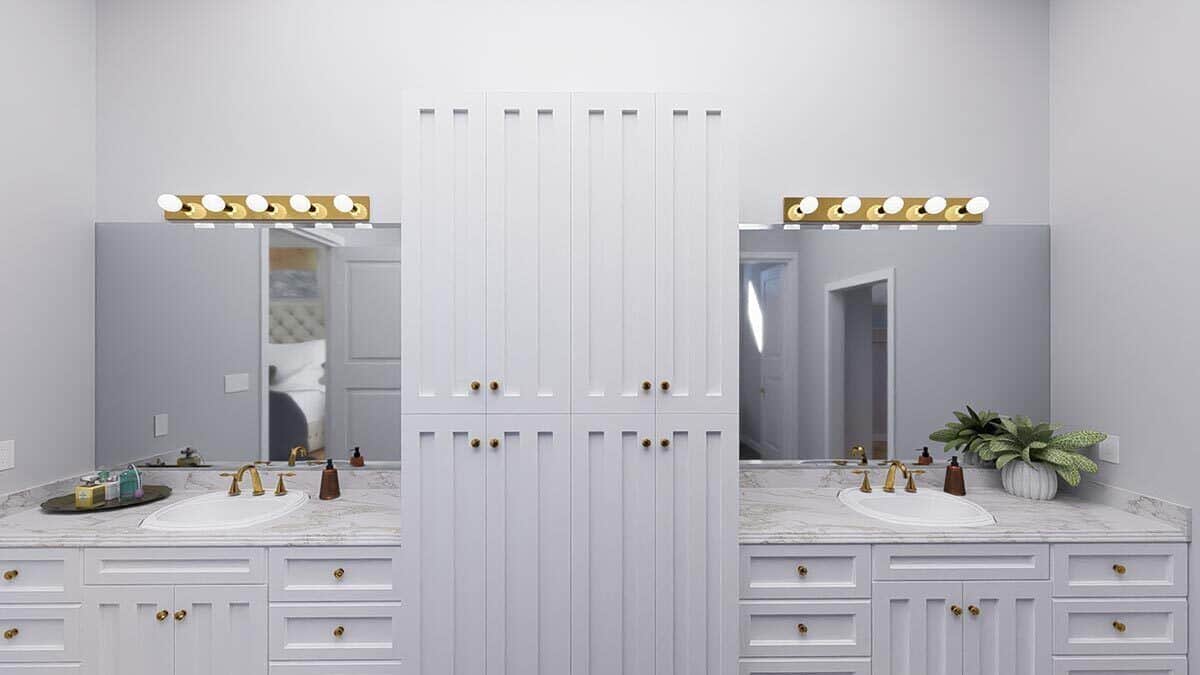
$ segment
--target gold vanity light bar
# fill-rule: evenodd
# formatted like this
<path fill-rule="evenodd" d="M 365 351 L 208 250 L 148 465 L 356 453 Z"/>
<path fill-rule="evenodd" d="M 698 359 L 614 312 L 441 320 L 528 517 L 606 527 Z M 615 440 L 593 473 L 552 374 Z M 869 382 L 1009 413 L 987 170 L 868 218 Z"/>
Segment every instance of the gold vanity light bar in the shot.
<path fill-rule="evenodd" d="M 838 223 L 886 223 L 939 225 L 947 223 L 964 224 L 982 223 L 984 213 L 990 205 L 985 197 L 904 197 L 900 196 L 880 197 L 785 197 L 783 201 L 783 223 L 810 223 L 815 224 Z"/>
<path fill-rule="evenodd" d="M 370 217 L 370 197 L 365 195 L 257 195 L 225 195 L 209 194 L 203 195 L 165 194 L 159 196 L 157 202 L 167 221 L 227 221 L 238 222 L 255 221 L 332 222 L 368 222 Z"/>

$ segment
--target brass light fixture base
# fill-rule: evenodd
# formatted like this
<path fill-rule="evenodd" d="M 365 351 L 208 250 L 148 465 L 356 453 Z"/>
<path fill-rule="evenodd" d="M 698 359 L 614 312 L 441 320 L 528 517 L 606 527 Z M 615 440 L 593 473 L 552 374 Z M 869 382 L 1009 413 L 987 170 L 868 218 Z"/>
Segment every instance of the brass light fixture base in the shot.
<path fill-rule="evenodd" d="M 853 214 L 842 214 L 839 209 L 844 197 L 817 197 L 819 204 L 815 211 L 806 215 L 801 211 L 800 202 L 804 197 L 785 197 L 783 201 L 783 224 L 799 224 L 810 223 L 816 225 L 833 222 L 859 222 L 934 225 L 949 223 L 964 224 L 975 224 L 983 222 L 983 214 L 970 214 L 965 209 L 970 197 L 946 197 L 946 209 L 938 214 L 925 213 L 922 207 L 929 197 L 903 197 L 905 207 L 895 214 L 888 214 L 883 209 L 883 204 L 889 197 L 861 197 L 861 209 Z"/>
<path fill-rule="evenodd" d="M 268 221 L 323 222 L 367 222 L 370 218 L 370 197 L 365 195 L 350 195 L 355 207 L 348 213 L 339 212 L 333 205 L 335 195 L 306 195 L 313 206 L 306 212 L 292 210 L 289 204 L 290 195 L 263 195 L 270 206 L 263 212 L 253 212 L 245 204 L 246 195 L 221 195 L 227 205 L 227 210 L 219 212 L 206 211 L 200 203 L 203 195 L 179 194 L 179 198 L 186 208 L 177 212 L 164 212 L 164 218 L 169 221 L 258 222 Z"/>

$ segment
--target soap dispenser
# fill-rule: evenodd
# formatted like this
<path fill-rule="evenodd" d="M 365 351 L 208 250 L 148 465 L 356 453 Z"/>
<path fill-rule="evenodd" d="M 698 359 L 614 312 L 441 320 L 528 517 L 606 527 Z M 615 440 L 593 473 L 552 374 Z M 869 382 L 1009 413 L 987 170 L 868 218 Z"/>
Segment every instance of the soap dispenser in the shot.
<path fill-rule="evenodd" d="M 359 446 L 355 446 L 352 451 L 350 459 L 350 465 L 353 467 L 363 467 L 365 464 L 365 459 L 362 455 Z"/>
<path fill-rule="evenodd" d="M 322 473 L 319 497 L 322 500 L 332 500 L 340 497 L 340 489 L 337 469 L 333 467 L 333 459 L 328 459 L 326 466 Z"/>
<path fill-rule="evenodd" d="M 933 459 L 929 452 L 928 446 L 922 448 L 921 454 L 918 456 L 917 463 L 919 465 L 930 465 L 933 463 Z"/>
<path fill-rule="evenodd" d="M 951 457 L 950 462 L 946 469 L 944 488 L 944 492 L 954 495 L 961 496 L 965 496 L 966 492 L 965 487 L 965 483 L 963 470 L 959 464 L 956 455 Z"/>

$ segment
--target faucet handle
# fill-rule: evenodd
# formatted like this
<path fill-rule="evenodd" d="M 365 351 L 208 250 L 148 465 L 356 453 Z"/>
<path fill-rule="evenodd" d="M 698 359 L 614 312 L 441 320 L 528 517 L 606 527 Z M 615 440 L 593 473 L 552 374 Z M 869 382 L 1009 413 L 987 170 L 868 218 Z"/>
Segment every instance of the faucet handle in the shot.
<path fill-rule="evenodd" d="M 860 484 L 859 490 L 864 493 L 872 493 L 872 487 L 869 480 L 869 471 L 865 470 L 853 470 L 853 474 L 863 474 L 863 480 L 861 486 Z"/>
<path fill-rule="evenodd" d="M 282 496 L 287 494 L 287 490 L 284 481 L 284 477 L 293 477 L 297 474 L 294 472 L 282 472 L 278 474 L 278 482 L 274 494 L 277 496 Z"/>
<path fill-rule="evenodd" d="M 911 469 L 908 472 L 908 476 L 905 491 L 911 493 L 917 493 L 917 488 L 914 477 L 917 474 L 924 474 L 925 470 Z"/>
<path fill-rule="evenodd" d="M 219 474 L 222 477 L 232 477 L 232 482 L 228 492 L 228 496 L 237 496 L 241 494 L 241 492 L 236 473 L 229 473 L 223 472 Z"/>

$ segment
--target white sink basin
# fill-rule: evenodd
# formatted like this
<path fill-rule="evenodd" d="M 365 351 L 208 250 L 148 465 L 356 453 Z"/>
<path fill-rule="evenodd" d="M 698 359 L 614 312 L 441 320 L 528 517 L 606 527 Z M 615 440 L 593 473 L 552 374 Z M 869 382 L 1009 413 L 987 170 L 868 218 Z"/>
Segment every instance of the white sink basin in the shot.
<path fill-rule="evenodd" d="M 838 495 L 838 501 L 860 514 L 896 525 L 937 528 L 954 527 L 977 527 L 995 524 L 995 519 L 986 509 L 966 499 L 936 490 L 921 490 L 914 494 L 899 489 L 894 493 L 887 493 L 877 489 L 870 493 L 863 493 L 857 488 L 845 488 Z"/>
<path fill-rule="evenodd" d="M 163 507 L 146 518 L 141 524 L 141 528 L 164 531 L 193 531 L 244 528 L 263 524 L 282 517 L 302 507 L 310 499 L 306 493 L 293 491 L 281 496 L 274 496 L 271 492 L 257 497 L 247 493 L 232 498 L 225 492 L 209 493 Z"/>

